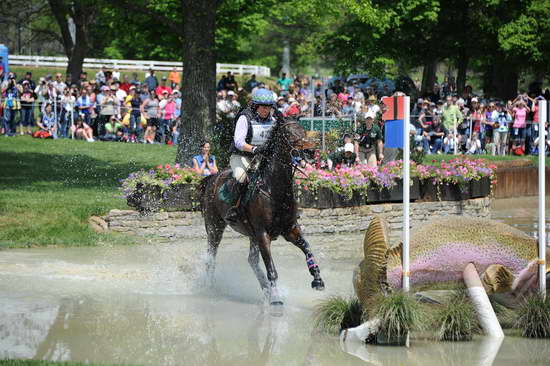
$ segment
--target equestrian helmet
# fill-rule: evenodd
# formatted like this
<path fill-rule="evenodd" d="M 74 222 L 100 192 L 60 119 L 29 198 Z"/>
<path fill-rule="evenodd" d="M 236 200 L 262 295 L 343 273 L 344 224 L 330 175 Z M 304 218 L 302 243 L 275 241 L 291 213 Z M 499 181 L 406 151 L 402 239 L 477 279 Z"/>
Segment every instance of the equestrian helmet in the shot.
<path fill-rule="evenodd" d="M 255 105 L 262 105 L 273 106 L 275 105 L 275 101 L 273 92 L 267 89 L 263 88 L 259 88 L 253 93 L 252 98 L 252 103 Z"/>

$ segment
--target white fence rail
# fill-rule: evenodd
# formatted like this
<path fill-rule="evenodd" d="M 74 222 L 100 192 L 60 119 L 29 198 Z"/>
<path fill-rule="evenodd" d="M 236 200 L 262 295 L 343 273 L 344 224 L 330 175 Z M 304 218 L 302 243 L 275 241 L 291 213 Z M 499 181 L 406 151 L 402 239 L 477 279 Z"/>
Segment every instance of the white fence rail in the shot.
<path fill-rule="evenodd" d="M 176 67 L 178 71 L 182 71 L 182 63 L 177 61 L 129 60 L 97 59 L 86 58 L 82 67 L 86 68 L 100 69 L 103 65 L 110 69 L 116 68 L 128 70 L 147 70 L 151 68 L 158 71 L 168 71 Z M 37 56 L 15 55 L 9 55 L 9 65 L 58 67 L 66 67 L 68 62 L 67 57 Z M 250 74 L 255 74 L 258 76 L 271 76 L 269 67 L 253 65 L 231 64 L 216 63 L 216 73 L 225 73 L 229 71 L 239 75 Z"/>

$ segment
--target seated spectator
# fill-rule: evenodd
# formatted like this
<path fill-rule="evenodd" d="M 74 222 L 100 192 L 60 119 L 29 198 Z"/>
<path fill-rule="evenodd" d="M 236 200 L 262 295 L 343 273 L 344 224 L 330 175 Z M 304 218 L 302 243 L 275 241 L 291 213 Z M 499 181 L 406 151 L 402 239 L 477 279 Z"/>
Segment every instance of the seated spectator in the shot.
<path fill-rule="evenodd" d="M 292 117 L 297 118 L 300 114 L 300 105 L 295 99 L 291 97 L 289 100 L 290 105 L 285 111 L 283 114 L 286 117 Z"/>
<path fill-rule="evenodd" d="M 479 137 L 479 132 L 473 132 L 472 137 L 467 140 L 466 149 L 467 149 L 466 154 L 471 155 L 477 154 L 481 154 L 482 152 L 481 141 Z"/>
<path fill-rule="evenodd" d="M 259 84 L 260 83 L 256 80 L 256 76 L 257 75 L 253 74 L 250 79 L 246 82 L 244 88 L 248 93 L 252 93 L 253 89 L 257 87 Z"/>
<path fill-rule="evenodd" d="M 109 120 L 105 125 L 105 133 L 100 139 L 104 141 L 120 141 L 124 134 L 124 127 L 122 123 L 113 116 L 111 116 Z"/>
<path fill-rule="evenodd" d="M 94 142 L 93 135 L 93 131 L 91 127 L 85 122 L 84 117 L 81 113 L 76 120 L 73 126 L 70 127 L 71 133 L 71 137 L 79 139 L 84 139 L 89 142 Z"/>
<path fill-rule="evenodd" d="M 453 133 L 452 129 L 445 137 L 443 141 L 443 150 L 445 154 L 454 154 L 455 148 L 456 146 L 458 152 L 458 148 L 459 138 Z"/>
<path fill-rule="evenodd" d="M 55 117 L 51 103 L 47 103 L 44 108 L 44 112 L 41 120 L 37 124 L 39 128 L 39 131 L 36 131 L 33 135 L 33 137 L 42 138 L 52 138 L 57 139 L 57 125 Z"/>
<path fill-rule="evenodd" d="M 355 149 L 357 161 L 370 166 L 371 167 L 376 167 L 378 161 L 382 161 L 384 157 L 383 153 L 384 147 L 382 131 L 378 125 L 374 123 L 373 117 L 369 114 L 365 119 L 361 114 L 357 121 L 361 123 L 357 130 L 355 145 Z"/>
<path fill-rule="evenodd" d="M 441 153 L 443 142 L 444 137 L 449 134 L 446 128 L 442 125 L 440 117 L 434 117 L 433 122 L 423 133 L 424 138 L 423 143 L 424 147 L 424 151 L 428 154 Z"/>
<path fill-rule="evenodd" d="M 204 176 L 208 176 L 212 174 L 217 174 L 218 170 L 216 163 L 215 155 L 210 155 L 210 143 L 205 142 L 201 145 L 202 153 L 193 157 L 193 169 L 199 174 Z"/>
<path fill-rule="evenodd" d="M 157 95 L 159 96 L 163 95 L 166 90 L 167 94 L 172 94 L 173 91 L 171 87 L 166 85 L 167 83 L 167 78 L 168 77 L 164 76 L 161 78 L 161 82 L 159 86 L 157 86 L 155 90 Z"/>
<path fill-rule="evenodd" d="M 344 145 L 344 150 L 336 151 L 329 155 L 328 162 L 328 167 L 330 171 L 334 168 L 338 169 L 343 166 L 347 166 L 349 167 L 353 166 L 356 162 L 357 156 L 354 151 L 356 149 L 352 143 L 348 143 Z"/>

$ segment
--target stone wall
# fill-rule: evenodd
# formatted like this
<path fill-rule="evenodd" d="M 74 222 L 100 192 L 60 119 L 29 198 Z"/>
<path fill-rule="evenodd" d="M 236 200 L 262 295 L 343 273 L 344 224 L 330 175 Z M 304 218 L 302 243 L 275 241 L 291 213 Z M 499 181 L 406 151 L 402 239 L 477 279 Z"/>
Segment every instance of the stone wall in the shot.
<path fill-rule="evenodd" d="M 306 234 L 346 233 L 366 230 L 373 215 L 380 215 L 390 223 L 392 235 L 391 239 L 392 245 L 400 240 L 402 221 L 402 203 L 386 203 L 375 205 L 367 205 L 358 207 L 326 209 L 302 209 L 299 222 Z M 156 236 L 167 240 L 205 238 L 206 236 L 203 219 L 200 212 L 162 212 L 145 215 L 141 215 L 135 210 L 111 210 L 104 218 L 108 225 L 108 229 L 113 231 L 129 233 L 142 236 Z M 434 217 L 441 216 L 462 216 L 488 218 L 490 214 L 490 199 L 486 197 L 461 201 L 421 202 L 410 203 L 411 216 L 410 220 L 411 228 Z M 239 237 L 239 234 L 228 228 L 223 237 Z"/>

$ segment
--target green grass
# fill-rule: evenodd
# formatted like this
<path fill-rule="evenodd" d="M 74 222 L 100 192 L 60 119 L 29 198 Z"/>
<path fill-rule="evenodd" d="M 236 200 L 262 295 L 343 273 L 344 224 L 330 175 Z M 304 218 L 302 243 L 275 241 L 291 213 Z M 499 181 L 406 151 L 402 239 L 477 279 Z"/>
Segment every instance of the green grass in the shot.
<path fill-rule="evenodd" d="M 59 362 L 36 360 L 0 360 L 0 366 L 115 366 L 110 364 L 86 363 L 74 362 Z"/>
<path fill-rule="evenodd" d="M 11 247 L 44 246 L 87 246 L 105 243 L 130 243 L 133 239 L 124 235 L 94 233 L 89 227 L 87 221 L 91 215 L 103 215 L 113 208 L 124 209 L 128 207 L 118 191 L 119 179 L 125 178 L 130 172 L 143 168 L 147 169 L 158 164 L 173 163 L 175 159 L 176 148 L 165 145 L 149 145 L 102 142 L 89 143 L 81 140 L 39 140 L 24 136 L 8 138 L 1 136 L 0 144 L 0 248 Z"/>

